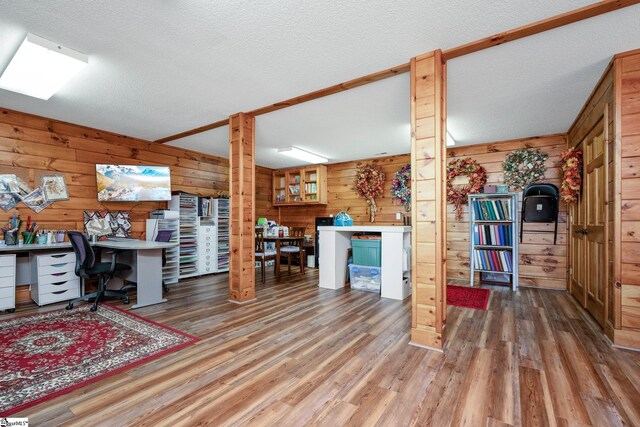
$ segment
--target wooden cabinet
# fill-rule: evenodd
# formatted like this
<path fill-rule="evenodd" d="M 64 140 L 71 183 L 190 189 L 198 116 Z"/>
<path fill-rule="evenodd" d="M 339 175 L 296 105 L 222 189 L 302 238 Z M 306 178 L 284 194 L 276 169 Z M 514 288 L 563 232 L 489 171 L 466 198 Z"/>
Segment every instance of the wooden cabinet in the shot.
<path fill-rule="evenodd" d="M 295 168 L 284 170 L 273 171 L 273 204 L 276 206 L 310 204 L 327 204 L 327 179 L 326 166 L 322 165 L 317 165 L 304 168 Z"/>

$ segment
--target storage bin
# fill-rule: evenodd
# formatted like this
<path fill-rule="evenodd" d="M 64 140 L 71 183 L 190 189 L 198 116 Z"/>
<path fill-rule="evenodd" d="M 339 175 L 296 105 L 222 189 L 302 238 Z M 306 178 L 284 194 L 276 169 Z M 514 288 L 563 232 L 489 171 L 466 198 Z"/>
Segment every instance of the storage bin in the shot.
<path fill-rule="evenodd" d="M 350 274 L 350 285 L 352 289 L 354 289 L 380 293 L 381 285 L 381 268 L 377 267 L 367 266 L 353 264 L 349 266 Z"/>
<path fill-rule="evenodd" d="M 351 239 L 353 258 L 353 263 L 357 265 L 380 267 L 381 265 L 381 236 L 362 236 L 362 238 L 355 236 Z"/>

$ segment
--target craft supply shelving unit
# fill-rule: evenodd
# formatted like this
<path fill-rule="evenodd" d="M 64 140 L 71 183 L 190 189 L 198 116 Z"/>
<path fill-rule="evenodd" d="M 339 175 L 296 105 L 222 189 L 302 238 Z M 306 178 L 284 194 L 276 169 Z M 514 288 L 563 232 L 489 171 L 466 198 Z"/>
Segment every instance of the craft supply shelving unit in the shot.
<path fill-rule="evenodd" d="M 169 204 L 169 209 L 175 211 L 179 211 L 179 279 L 198 276 L 198 254 L 197 250 L 198 242 L 198 226 L 199 222 L 198 211 L 198 196 L 186 193 L 180 193 L 176 195 L 173 195 Z"/>
<path fill-rule="evenodd" d="M 175 243 L 180 243 L 179 219 L 146 219 L 146 240 L 151 241 L 155 241 L 159 231 L 172 231 L 170 242 Z M 166 263 L 162 269 L 162 274 L 163 282 L 168 285 L 177 283 L 179 278 L 179 272 L 180 250 L 179 246 L 169 248 L 165 249 L 166 259 Z"/>
<path fill-rule="evenodd" d="M 510 277 L 511 286 L 514 291 L 518 288 L 518 193 L 507 193 L 505 194 L 472 194 L 468 196 L 469 210 L 470 274 L 470 286 L 474 286 L 475 272 L 501 276 L 506 275 Z"/>

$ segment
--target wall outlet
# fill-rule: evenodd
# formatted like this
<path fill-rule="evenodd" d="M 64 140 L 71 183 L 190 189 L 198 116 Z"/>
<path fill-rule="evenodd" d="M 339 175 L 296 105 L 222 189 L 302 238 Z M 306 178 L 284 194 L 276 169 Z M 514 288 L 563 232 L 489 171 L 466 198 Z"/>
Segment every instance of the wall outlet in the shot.
<path fill-rule="evenodd" d="M 396 220 L 401 220 L 402 218 L 402 214 L 401 212 L 397 212 L 396 215 Z"/>

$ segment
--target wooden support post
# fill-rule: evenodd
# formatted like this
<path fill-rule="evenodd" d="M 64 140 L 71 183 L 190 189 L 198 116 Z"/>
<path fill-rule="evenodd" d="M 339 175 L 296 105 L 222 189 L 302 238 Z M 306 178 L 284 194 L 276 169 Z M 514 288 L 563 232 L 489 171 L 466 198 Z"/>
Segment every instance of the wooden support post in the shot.
<path fill-rule="evenodd" d="M 439 349 L 443 349 L 445 334 L 446 306 L 446 120 L 445 68 L 441 51 L 438 50 L 412 59 L 410 63 L 411 79 L 411 111 L 412 143 L 411 147 L 412 187 L 412 318 L 411 343 L 418 346 Z"/>
<path fill-rule="evenodd" d="M 255 299 L 254 227 L 255 221 L 255 118 L 242 112 L 231 116 L 229 120 L 230 166 L 230 233 L 229 300 L 238 303 L 244 303 Z"/>

